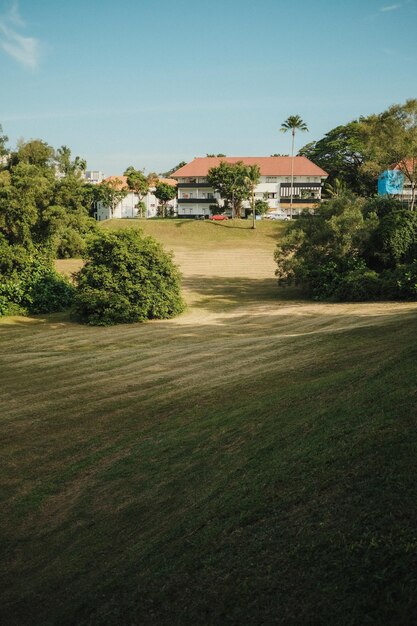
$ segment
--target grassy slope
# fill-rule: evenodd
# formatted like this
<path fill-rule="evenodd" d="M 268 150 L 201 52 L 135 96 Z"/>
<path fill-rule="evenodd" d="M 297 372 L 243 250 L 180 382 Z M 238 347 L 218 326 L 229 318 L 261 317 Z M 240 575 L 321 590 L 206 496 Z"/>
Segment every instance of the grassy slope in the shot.
<path fill-rule="evenodd" d="M 102 227 L 108 229 L 133 228 L 140 228 L 148 235 L 156 237 L 168 247 L 184 245 L 188 247 L 203 246 L 215 247 L 219 244 L 233 245 L 234 247 L 245 246 L 265 246 L 272 241 L 276 240 L 285 227 L 285 223 L 276 222 L 265 220 L 256 223 L 255 231 L 252 230 L 252 220 L 231 220 L 223 222 L 217 222 L 182 219 L 165 220 L 161 219 L 150 220 L 114 220 L 103 222 Z"/>
<path fill-rule="evenodd" d="M 222 251 L 214 249 L 206 260 L 206 277 L 199 276 L 194 260 L 182 262 L 190 310 L 178 320 L 95 330 L 71 324 L 60 316 L 0 326 L 2 396 L 0 402 L 2 475 L 2 608 L 6 624 L 206 624 L 415 624 L 417 612 L 416 472 L 416 305 L 323 305 L 282 300 L 267 273 L 247 276 L 247 259 L 223 278 Z"/>

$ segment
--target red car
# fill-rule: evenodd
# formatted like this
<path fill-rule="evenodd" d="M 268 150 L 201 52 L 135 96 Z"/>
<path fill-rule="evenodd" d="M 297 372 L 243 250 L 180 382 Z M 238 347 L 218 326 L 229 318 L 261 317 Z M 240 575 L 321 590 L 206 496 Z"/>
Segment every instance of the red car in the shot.
<path fill-rule="evenodd" d="M 229 219 L 228 216 L 220 214 L 214 214 L 216 215 L 212 215 L 208 218 L 211 220 L 216 221 L 228 220 Z"/>

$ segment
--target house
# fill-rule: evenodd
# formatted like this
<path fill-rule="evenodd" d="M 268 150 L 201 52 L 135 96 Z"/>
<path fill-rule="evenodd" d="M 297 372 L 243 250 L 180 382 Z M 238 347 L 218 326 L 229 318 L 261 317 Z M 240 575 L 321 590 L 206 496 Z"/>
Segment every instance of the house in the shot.
<path fill-rule="evenodd" d="M 110 207 L 105 206 L 100 202 L 97 203 L 96 210 L 94 214 L 95 218 L 99 221 L 110 219 L 115 219 L 138 218 L 138 212 L 137 205 L 139 201 L 138 195 L 129 189 L 126 176 L 121 175 L 107 177 L 103 182 L 112 182 L 118 190 L 124 189 L 128 190 L 127 195 L 117 204 L 112 213 Z M 158 208 L 158 199 L 154 196 L 155 186 L 151 186 L 149 191 L 142 200 L 145 206 L 145 212 L 144 217 L 149 218 L 156 217 Z M 161 178 L 157 180 L 175 187 L 177 185 L 176 181 L 172 179 Z M 177 205 L 176 198 L 167 204 L 175 214 Z"/>
<path fill-rule="evenodd" d="M 88 170 L 84 172 L 84 179 L 89 183 L 94 184 L 98 184 L 102 182 L 104 180 L 104 176 L 102 171 L 96 170 Z"/>
<path fill-rule="evenodd" d="M 409 159 L 405 159 L 394 165 L 390 169 L 397 172 L 402 172 L 403 176 L 403 183 L 401 191 L 399 195 L 400 199 L 411 203 L 414 197 L 417 178 L 417 158 L 411 158 Z"/>
<path fill-rule="evenodd" d="M 204 157 L 195 159 L 175 172 L 171 176 L 178 181 L 178 217 L 185 218 L 196 216 L 209 216 L 211 212 L 210 205 L 223 202 L 219 195 L 207 182 L 208 171 L 222 162 L 233 163 L 242 162 L 246 165 L 258 165 L 260 169 L 260 181 L 255 190 L 255 199 L 266 199 L 271 210 L 288 213 L 290 205 L 292 161 L 291 157 Z M 323 184 L 328 175 L 325 171 L 303 156 L 296 156 L 293 162 L 293 209 L 295 213 L 300 213 L 302 209 L 314 207 L 321 199 L 321 192 Z M 249 211 L 249 201 L 243 207 Z"/>

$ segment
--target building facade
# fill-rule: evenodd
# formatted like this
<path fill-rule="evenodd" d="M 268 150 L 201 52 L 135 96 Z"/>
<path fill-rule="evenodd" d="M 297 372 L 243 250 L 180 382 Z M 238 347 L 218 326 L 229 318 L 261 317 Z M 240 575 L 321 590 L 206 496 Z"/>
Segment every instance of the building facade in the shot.
<path fill-rule="evenodd" d="M 178 184 L 177 207 L 178 217 L 186 218 L 195 217 L 209 217 L 212 212 L 211 205 L 222 204 L 223 200 L 220 196 L 210 185 L 207 180 L 208 171 L 222 162 L 233 163 L 242 162 L 246 165 L 258 165 L 260 169 L 260 180 L 255 190 L 255 200 L 259 199 L 268 201 L 269 211 L 280 212 L 285 215 L 289 212 L 291 193 L 291 157 L 206 157 L 195 159 L 172 174 Z M 321 201 L 321 193 L 324 182 L 328 174 L 305 157 L 294 157 L 293 196 L 293 213 L 300 213 L 303 208 L 312 208 Z M 249 201 L 243 204 L 244 209 L 249 210 Z"/>
<path fill-rule="evenodd" d="M 110 176 L 103 181 L 116 183 L 118 189 L 126 189 L 129 193 L 117 204 L 112 213 L 111 208 L 98 201 L 94 214 L 95 218 L 99 221 L 111 219 L 126 219 L 139 217 L 137 207 L 139 200 L 138 195 L 132 191 L 128 190 L 127 177 L 122 175 L 118 176 Z M 155 187 L 151 187 L 149 191 L 144 197 L 142 201 L 145 206 L 143 217 L 148 218 L 157 217 L 159 201 L 154 194 Z M 175 199 L 168 203 L 168 207 L 175 215 L 177 208 L 177 200 Z M 159 179 L 160 181 L 176 187 L 176 182 L 171 179 Z"/>

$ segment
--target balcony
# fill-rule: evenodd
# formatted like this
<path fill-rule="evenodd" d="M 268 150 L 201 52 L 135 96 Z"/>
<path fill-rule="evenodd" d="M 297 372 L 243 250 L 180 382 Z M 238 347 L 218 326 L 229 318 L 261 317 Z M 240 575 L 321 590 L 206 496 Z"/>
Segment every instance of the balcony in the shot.
<path fill-rule="evenodd" d="M 185 188 L 190 188 L 188 189 L 197 188 L 209 188 L 212 186 L 208 183 L 185 183 L 181 182 L 183 183 L 178 183 L 177 187 L 178 189 Z"/>
<path fill-rule="evenodd" d="M 202 204 L 200 203 L 209 204 L 215 204 L 216 202 L 215 198 L 177 198 L 178 204 L 190 204 L 197 203 Z"/>

